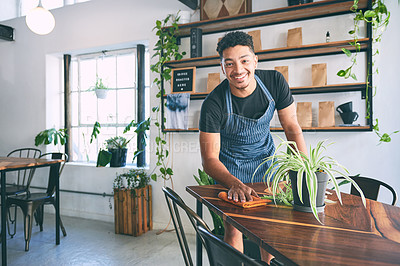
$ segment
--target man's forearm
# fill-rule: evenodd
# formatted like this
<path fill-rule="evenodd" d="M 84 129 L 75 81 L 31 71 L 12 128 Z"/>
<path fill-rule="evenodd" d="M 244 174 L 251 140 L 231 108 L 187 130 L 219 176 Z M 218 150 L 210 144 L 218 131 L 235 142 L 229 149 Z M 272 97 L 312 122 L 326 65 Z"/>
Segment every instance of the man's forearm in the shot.
<path fill-rule="evenodd" d="M 203 168 L 207 174 L 211 176 L 212 178 L 225 187 L 229 189 L 236 184 L 241 183 L 241 181 L 230 173 L 224 165 L 217 159 L 210 159 L 212 158 L 203 160 Z"/>

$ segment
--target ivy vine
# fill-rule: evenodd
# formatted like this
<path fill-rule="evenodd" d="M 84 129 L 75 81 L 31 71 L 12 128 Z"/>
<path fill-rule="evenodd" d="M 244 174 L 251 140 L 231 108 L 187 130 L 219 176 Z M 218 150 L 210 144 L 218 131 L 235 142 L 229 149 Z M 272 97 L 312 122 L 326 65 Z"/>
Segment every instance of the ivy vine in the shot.
<path fill-rule="evenodd" d="M 353 6 L 349 9 L 354 12 L 355 16 L 353 20 L 354 24 L 353 29 L 348 32 L 352 37 L 353 41 L 348 44 L 352 45 L 355 49 L 353 53 L 346 48 L 342 48 L 342 51 L 350 58 L 351 64 L 347 69 L 342 69 L 338 71 L 337 75 L 346 79 L 350 77 L 355 80 L 358 80 L 352 68 L 357 64 L 357 56 L 361 49 L 361 45 L 359 41 L 358 35 L 360 27 L 360 23 L 363 22 L 372 26 L 372 44 L 379 43 L 385 30 L 389 23 L 390 14 L 383 0 L 373 0 L 371 9 L 368 9 L 364 11 L 358 9 L 359 0 L 354 0 Z M 371 86 L 368 82 L 370 76 L 374 74 L 379 74 L 379 70 L 375 65 L 375 61 L 371 61 L 373 73 L 367 72 L 366 101 L 367 106 L 366 119 L 371 118 L 371 112 L 368 97 Z M 390 134 L 379 132 L 378 119 L 376 119 L 372 126 L 373 130 L 379 138 L 379 143 L 390 142 L 391 140 L 390 135 L 397 133 L 400 131 L 395 131 Z M 373 45 L 373 49 L 372 56 L 379 55 L 379 50 Z M 373 86 L 375 90 L 373 96 L 376 94 L 376 86 Z"/>
<path fill-rule="evenodd" d="M 165 118 L 160 115 L 162 101 L 161 98 L 165 93 L 162 84 L 162 82 L 171 80 L 171 69 L 165 67 L 165 63 L 172 60 L 178 60 L 182 59 L 186 52 L 179 52 L 179 48 L 177 34 L 179 30 L 178 24 L 179 18 L 179 11 L 176 15 L 170 14 L 163 20 L 157 20 L 156 25 L 153 29 L 158 37 L 158 39 L 154 49 L 155 53 L 152 57 L 157 57 L 159 58 L 157 62 L 151 66 L 151 71 L 159 76 L 152 82 L 157 86 L 158 90 L 156 96 L 159 100 L 159 104 L 151 109 L 156 116 L 155 125 L 158 130 L 155 140 L 156 146 L 156 154 L 157 158 L 156 167 L 154 171 L 158 168 L 160 172 L 151 174 L 151 177 L 155 182 L 159 176 L 165 180 L 170 180 L 173 175 L 173 170 L 168 165 L 167 161 L 169 154 L 166 138 L 166 132 L 163 132 L 162 127 L 161 118 L 165 123 Z M 171 27 L 167 25 L 171 23 Z"/>

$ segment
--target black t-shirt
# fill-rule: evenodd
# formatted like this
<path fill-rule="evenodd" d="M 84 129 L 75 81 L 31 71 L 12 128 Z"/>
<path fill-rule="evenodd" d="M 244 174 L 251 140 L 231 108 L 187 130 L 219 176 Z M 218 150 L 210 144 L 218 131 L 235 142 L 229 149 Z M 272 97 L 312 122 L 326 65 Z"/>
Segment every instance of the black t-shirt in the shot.
<path fill-rule="evenodd" d="M 199 127 L 200 131 L 211 133 L 219 133 L 225 126 L 227 119 L 227 111 L 225 91 L 229 85 L 228 79 L 225 79 L 207 96 L 202 105 L 201 109 Z M 275 101 L 275 109 L 280 110 L 286 108 L 294 101 L 288 85 L 282 74 L 274 70 L 256 70 L 255 73 L 265 85 Z M 265 94 L 258 83 L 254 92 L 250 95 L 243 98 L 232 95 L 232 103 L 233 113 L 249 118 L 256 119 L 260 118 L 268 108 L 269 102 Z"/>

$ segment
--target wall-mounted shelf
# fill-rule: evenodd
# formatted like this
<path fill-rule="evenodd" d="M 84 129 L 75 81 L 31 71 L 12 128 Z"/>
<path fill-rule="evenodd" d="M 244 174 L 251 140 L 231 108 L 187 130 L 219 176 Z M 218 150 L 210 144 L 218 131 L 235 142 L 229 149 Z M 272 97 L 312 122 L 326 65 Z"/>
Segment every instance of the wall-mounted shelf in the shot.
<path fill-rule="evenodd" d="M 297 21 L 327 17 L 353 13 L 350 8 L 354 5 L 354 0 L 325 0 L 306 4 L 237 15 L 210 20 L 202 21 L 179 25 L 179 30 L 178 37 L 189 37 L 191 28 L 198 28 L 202 29 L 202 34 L 205 35 L 235 30 L 252 28 Z M 311 44 L 294 47 L 286 47 L 263 50 L 256 53 L 260 62 L 333 55 L 343 54 L 342 49 L 345 48 L 355 53 L 355 48 L 349 44 L 352 40 L 343 40 L 334 42 Z M 345 131 L 371 131 L 373 118 L 372 115 L 372 90 L 367 90 L 367 85 L 372 88 L 372 75 L 368 75 L 367 82 L 359 83 L 335 84 L 324 86 L 313 86 L 291 87 L 292 94 L 337 93 L 355 91 L 361 91 L 361 99 L 367 99 L 366 108 L 369 108 L 369 116 L 366 126 L 320 128 L 318 127 L 304 128 L 303 131 L 328 131 L 332 132 Z M 220 59 L 218 55 L 184 59 L 177 61 L 170 61 L 165 63 L 165 67 L 174 68 L 194 67 L 201 68 L 220 66 Z M 366 73 L 372 73 L 372 40 L 371 42 L 372 30 L 371 25 L 367 23 L 367 38 L 359 39 L 360 47 L 360 52 L 365 52 L 366 58 Z M 359 0 L 358 5 L 358 9 L 365 10 L 372 4 L 371 0 Z M 192 128 L 185 130 L 165 129 L 162 121 L 163 132 L 198 132 L 198 128 Z M 192 93 L 190 98 L 194 100 L 207 98 L 208 93 L 199 93 Z M 271 128 L 271 131 L 281 131 L 283 128 Z M 161 101 L 165 101 L 166 96 L 162 94 Z M 164 106 L 162 103 L 162 115 L 164 118 Z"/>
<path fill-rule="evenodd" d="M 303 133 L 304 132 L 331 132 L 350 131 L 370 131 L 370 127 L 368 126 L 338 126 L 336 127 L 314 127 L 302 128 Z M 199 128 L 189 128 L 188 130 L 174 129 L 164 129 L 165 132 L 199 132 Z M 283 128 L 279 128 L 271 127 L 270 130 L 276 132 L 278 132 L 283 131 Z"/>
<path fill-rule="evenodd" d="M 179 25 L 179 37 L 186 37 L 190 36 L 190 28 L 201 28 L 203 34 L 208 34 L 241 29 L 258 27 L 303 20 L 351 13 L 350 7 L 354 4 L 354 0 L 327 0 L 325 1 L 320 1 L 307 4 L 293 6 L 256 12 L 243 14 L 215 19 L 195 22 Z M 366 9 L 368 4 L 368 0 L 360 0 L 358 4 L 359 9 Z"/>
<path fill-rule="evenodd" d="M 355 83 L 339 84 L 335 84 L 323 86 L 312 86 L 292 87 L 290 88 L 293 95 L 299 94 L 303 94 L 326 93 L 348 92 L 353 91 L 361 91 L 363 96 L 364 94 L 365 96 L 366 87 L 366 83 L 365 82 L 361 83 Z M 191 93 L 190 98 L 192 100 L 199 100 L 204 99 L 207 97 L 208 93 L 204 92 L 199 92 L 197 93 Z M 163 96 L 166 97 L 166 95 Z"/>
<path fill-rule="evenodd" d="M 286 47 L 259 51 L 256 53 L 260 62 L 266 61 L 283 60 L 288 59 L 309 57 L 329 55 L 339 54 L 343 54 L 342 47 L 354 52 L 355 48 L 348 43 L 352 40 L 346 40 L 344 41 L 339 41 L 327 43 L 321 43 L 308 45 L 304 45 L 297 47 Z M 206 67 L 219 66 L 220 64 L 220 60 L 219 56 L 209 56 L 205 57 L 183 59 L 178 61 L 170 61 L 165 63 L 165 66 L 172 68 L 186 67 L 190 67 L 194 66 L 198 68 Z M 358 39 L 361 45 L 360 50 L 362 52 L 366 50 L 370 41 L 368 38 Z"/>

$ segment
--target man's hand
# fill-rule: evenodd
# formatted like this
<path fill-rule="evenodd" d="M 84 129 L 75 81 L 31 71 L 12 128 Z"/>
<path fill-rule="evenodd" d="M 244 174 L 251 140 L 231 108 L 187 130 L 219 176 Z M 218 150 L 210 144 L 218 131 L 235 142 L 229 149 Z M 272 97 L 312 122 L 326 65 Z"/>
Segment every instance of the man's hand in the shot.
<path fill-rule="evenodd" d="M 259 198 L 258 194 L 251 188 L 247 186 L 238 180 L 240 182 L 238 182 L 231 186 L 228 192 L 228 199 L 233 200 L 236 202 L 241 201 L 239 202 L 253 201 L 252 196 Z"/>

